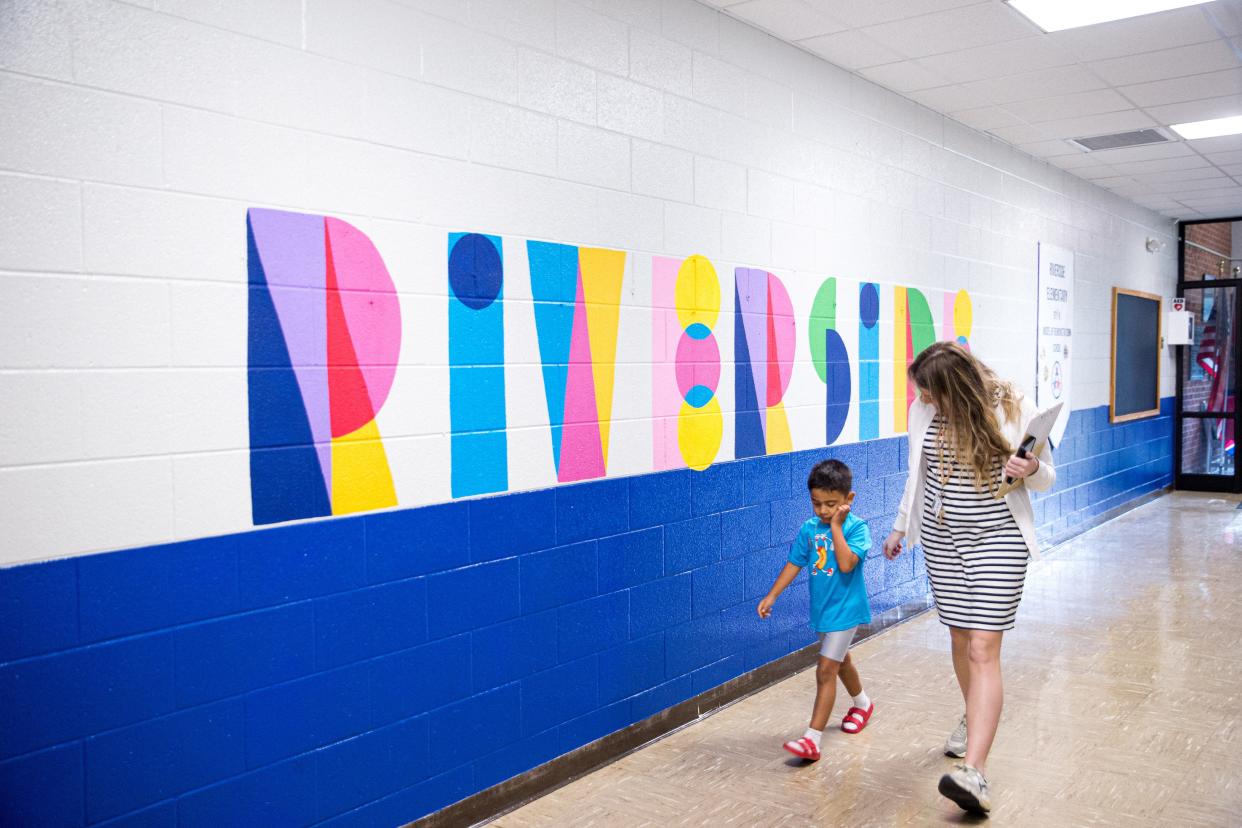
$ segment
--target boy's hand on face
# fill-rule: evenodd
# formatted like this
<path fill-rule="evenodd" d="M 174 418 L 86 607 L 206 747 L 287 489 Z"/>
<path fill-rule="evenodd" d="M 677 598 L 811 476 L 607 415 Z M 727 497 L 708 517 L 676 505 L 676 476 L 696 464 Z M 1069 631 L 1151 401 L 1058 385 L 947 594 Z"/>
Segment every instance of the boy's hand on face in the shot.
<path fill-rule="evenodd" d="M 772 609 L 775 599 L 770 596 L 765 596 L 758 605 L 758 614 L 760 618 L 765 619 L 771 615 Z"/>
<path fill-rule="evenodd" d="M 851 505 L 848 503 L 842 503 L 836 509 L 831 518 L 831 525 L 837 527 L 842 527 L 851 510 Z"/>

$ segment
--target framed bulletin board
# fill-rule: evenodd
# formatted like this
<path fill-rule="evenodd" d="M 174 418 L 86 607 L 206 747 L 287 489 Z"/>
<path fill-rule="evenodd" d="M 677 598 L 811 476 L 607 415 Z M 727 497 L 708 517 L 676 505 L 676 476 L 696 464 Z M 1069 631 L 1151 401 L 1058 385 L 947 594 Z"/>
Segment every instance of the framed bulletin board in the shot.
<path fill-rule="evenodd" d="M 1160 408 L 1159 398 L 1162 300 L 1156 295 L 1114 287 L 1112 295 L 1112 328 L 1110 382 L 1110 422 L 1117 423 L 1158 415 Z"/>

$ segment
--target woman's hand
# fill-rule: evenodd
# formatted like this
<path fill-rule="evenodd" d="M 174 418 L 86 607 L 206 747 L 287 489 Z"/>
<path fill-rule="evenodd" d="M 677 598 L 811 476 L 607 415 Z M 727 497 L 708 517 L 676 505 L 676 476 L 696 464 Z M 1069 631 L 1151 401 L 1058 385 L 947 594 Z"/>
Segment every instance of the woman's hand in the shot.
<path fill-rule="evenodd" d="M 769 595 L 763 598 L 759 604 L 758 609 L 759 618 L 765 619 L 770 616 L 775 599 L 773 596 Z"/>
<path fill-rule="evenodd" d="M 1026 458 L 1022 458 L 1015 455 L 1009 458 L 1004 467 L 1004 473 L 1006 477 L 1017 479 L 1025 478 L 1035 473 L 1039 466 L 1039 460 L 1028 454 Z"/>
<path fill-rule="evenodd" d="M 905 536 L 904 532 L 893 530 L 883 544 L 883 554 L 889 560 L 894 560 L 902 553 L 902 543 Z"/>

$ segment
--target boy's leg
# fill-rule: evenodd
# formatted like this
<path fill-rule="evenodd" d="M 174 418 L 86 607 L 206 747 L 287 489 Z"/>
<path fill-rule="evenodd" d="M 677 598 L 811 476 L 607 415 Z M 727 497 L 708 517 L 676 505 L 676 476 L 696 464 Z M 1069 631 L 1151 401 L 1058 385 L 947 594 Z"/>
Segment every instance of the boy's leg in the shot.
<path fill-rule="evenodd" d="M 845 659 L 841 664 L 839 671 L 839 677 L 843 685 L 852 698 L 856 698 L 862 694 L 862 683 L 858 672 L 850 653 L 847 653 Z"/>
<path fill-rule="evenodd" d="M 825 729 L 835 703 L 836 683 L 841 663 L 825 657 L 819 656 L 816 673 L 817 685 L 817 691 L 810 724 L 810 728 L 817 731 L 821 731 Z"/>

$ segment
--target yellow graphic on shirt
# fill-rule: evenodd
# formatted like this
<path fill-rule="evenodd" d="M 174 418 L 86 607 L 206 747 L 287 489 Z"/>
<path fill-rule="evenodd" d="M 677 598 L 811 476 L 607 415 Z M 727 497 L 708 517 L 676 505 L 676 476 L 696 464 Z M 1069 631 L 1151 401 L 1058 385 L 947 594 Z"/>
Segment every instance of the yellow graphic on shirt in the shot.
<path fill-rule="evenodd" d="M 827 536 L 823 535 L 816 535 L 813 542 L 816 555 L 815 569 L 822 571 L 825 569 L 827 562 L 828 549 Z"/>

